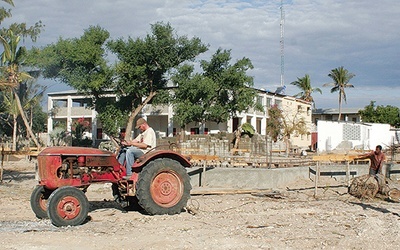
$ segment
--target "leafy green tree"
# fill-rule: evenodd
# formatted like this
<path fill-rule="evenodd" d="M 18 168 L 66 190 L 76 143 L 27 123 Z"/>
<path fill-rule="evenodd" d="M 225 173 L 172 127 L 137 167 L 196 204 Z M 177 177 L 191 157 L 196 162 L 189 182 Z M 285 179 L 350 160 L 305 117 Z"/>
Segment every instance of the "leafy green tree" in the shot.
<path fill-rule="evenodd" d="M 294 96 L 301 99 L 312 103 L 315 108 L 315 106 L 314 97 L 313 99 L 312 94 L 312 93 L 316 92 L 320 92 L 318 93 L 322 94 L 322 92 L 320 88 L 314 88 L 311 86 L 311 82 L 310 77 L 308 74 L 305 74 L 305 76 L 301 78 L 297 78 L 297 80 L 293 82 L 289 83 L 297 87 L 302 91 L 297 94 Z"/>
<path fill-rule="evenodd" d="M 389 105 L 385 106 L 378 105 L 378 106 L 375 105 L 375 101 L 371 101 L 369 105 L 365 106 L 364 109 L 359 111 L 359 113 L 361 116 L 363 122 L 378 123 L 385 123 L 395 127 L 400 127 L 400 108 Z"/>
<path fill-rule="evenodd" d="M 267 132 L 271 139 L 276 142 L 280 139 L 284 139 L 286 146 L 286 153 L 288 156 L 290 145 L 290 140 L 291 136 L 296 134 L 303 135 L 307 134 L 307 125 L 303 117 L 301 116 L 299 110 L 293 114 L 292 112 L 285 112 L 277 106 L 275 105 L 268 109 L 268 111 Z"/>
<path fill-rule="evenodd" d="M 271 139 L 272 141 L 276 142 L 281 138 L 283 129 L 282 122 L 283 117 L 282 110 L 276 105 L 272 105 L 268 110 L 267 130 L 267 134 Z"/>
<path fill-rule="evenodd" d="M 127 40 L 119 39 L 108 43 L 110 50 L 117 55 L 119 61 L 116 67 L 117 77 L 115 83 L 118 88 L 120 95 L 125 97 L 125 101 L 128 105 L 130 114 L 126 129 L 126 137 L 129 137 L 133 124 L 134 119 L 144 106 L 151 101 L 155 103 L 166 99 L 160 98 L 153 100 L 153 97 L 160 94 L 167 86 L 169 72 L 183 63 L 187 61 L 193 60 L 200 54 L 207 51 L 207 46 L 203 44 L 199 38 L 195 37 L 190 39 L 185 36 L 178 36 L 174 34 L 174 30 L 170 24 L 156 23 L 151 26 L 151 34 L 149 34 L 143 39 L 138 38 L 136 39 L 128 38 Z M 164 92 L 161 97 L 165 96 Z"/>
<path fill-rule="evenodd" d="M 339 94 L 339 113 L 338 120 L 341 120 L 341 115 L 342 101 L 343 99 L 346 103 L 347 102 L 346 97 L 345 88 L 354 88 L 354 85 L 350 84 L 349 82 L 355 75 L 351 73 L 346 69 L 342 66 L 331 70 L 329 74 L 327 75 L 335 82 L 331 83 L 327 83 L 323 85 L 324 87 L 331 86 L 332 86 L 331 91 L 331 93 L 338 92 Z"/>
<path fill-rule="evenodd" d="M 231 51 L 218 49 L 212 57 L 210 61 L 202 60 L 200 64 L 203 72 L 199 73 L 194 73 L 194 67 L 190 65 L 184 65 L 178 69 L 177 73 L 172 77 L 172 81 L 178 86 L 174 91 L 175 92 L 173 102 L 175 114 L 175 120 L 181 128 L 191 122 L 199 122 L 212 121 L 218 123 L 227 121 L 231 116 L 235 116 L 237 112 L 241 112 L 247 110 L 252 106 L 260 110 L 263 108 L 258 106 L 255 101 L 256 93 L 253 87 L 253 77 L 247 75 L 247 70 L 254 68 L 249 58 L 242 58 L 231 65 Z"/>
<path fill-rule="evenodd" d="M 3 101 L 1 104 L 3 110 L 5 110 L 4 114 L 3 119 L 6 123 L 12 130 L 12 151 L 16 151 L 17 134 L 18 124 L 17 120 L 19 113 L 18 107 L 16 103 L 15 97 L 12 91 L 6 91 L 8 92 L 3 92 Z"/>
<path fill-rule="evenodd" d="M 162 94 L 167 85 L 168 73 L 183 62 L 194 59 L 197 55 L 207 50 L 206 46 L 202 44 L 199 38 L 188 39 L 187 37 L 175 35 L 174 30 L 169 24 L 157 23 L 151 26 L 152 33 L 143 38 L 109 40 L 109 32 L 97 26 L 87 29 L 81 38 L 69 39 L 60 38 L 58 42 L 47 46 L 43 49 L 33 51 L 31 62 L 42 70 L 44 77 L 58 79 L 81 92 L 93 96 L 95 110 L 99 113 L 98 117 L 103 125 L 104 132 L 110 135 L 115 135 L 122 119 L 126 121 L 126 137 L 130 136 L 135 117 L 147 103 L 163 100 L 166 94 Z M 107 52 L 115 54 L 118 60 L 113 66 L 108 65 L 106 60 Z M 117 99 L 110 102 L 109 93 L 117 94 Z M 161 97 L 153 100 L 156 95 Z M 128 117 L 127 121 L 124 117 Z"/>
<path fill-rule="evenodd" d="M 104 105 L 108 102 L 112 105 L 113 103 L 107 95 L 113 91 L 114 83 L 113 85 L 114 72 L 113 68 L 107 65 L 106 54 L 107 56 L 106 42 L 109 38 L 109 32 L 98 26 L 92 26 L 85 30 L 83 35 L 79 38 L 66 39 L 60 38 L 56 43 L 48 45 L 41 49 L 37 48 L 33 48 L 30 52 L 28 61 L 29 65 L 36 67 L 40 71 L 44 78 L 54 79 L 67 84 L 80 92 L 89 96 L 93 96 L 93 105 L 100 115 L 108 107 Z M 111 135 L 115 134 L 118 129 L 114 126 L 108 127 L 104 127 L 105 132 Z M 107 124 L 107 121 L 102 119 L 111 119 L 116 117 L 109 117 L 99 116 L 101 122 Z M 115 124 L 115 120 L 109 124 Z"/>

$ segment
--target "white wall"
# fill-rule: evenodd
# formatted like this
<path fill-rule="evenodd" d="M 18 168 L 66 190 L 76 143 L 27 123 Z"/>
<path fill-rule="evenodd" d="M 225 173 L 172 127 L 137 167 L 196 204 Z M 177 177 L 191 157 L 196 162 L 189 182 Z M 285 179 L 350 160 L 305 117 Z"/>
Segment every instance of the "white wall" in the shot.
<path fill-rule="evenodd" d="M 374 150 L 376 145 L 382 145 L 383 148 L 387 148 L 391 144 L 393 136 L 393 131 L 390 131 L 390 125 L 386 124 L 368 123 L 370 124 L 338 121 L 323 121 L 319 120 L 317 124 L 318 140 L 318 152 L 329 152 L 335 150 L 346 150 L 355 149 Z M 345 132 L 350 130 L 354 132 L 344 136 L 344 132 Z"/>
<path fill-rule="evenodd" d="M 372 126 L 372 132 L 371 130 L 370 140 L 371 144 L 369 149 L 371 149 L 371 150 L 375 149 L 376 145 L 380 145 L 384 148 L 386 148 L 390 146 L 392 142 L 392 137 L 394 136 L 393 131 L 390 131 L 390 125 L 388 124 L 368 123 L 368 124 Z"/>

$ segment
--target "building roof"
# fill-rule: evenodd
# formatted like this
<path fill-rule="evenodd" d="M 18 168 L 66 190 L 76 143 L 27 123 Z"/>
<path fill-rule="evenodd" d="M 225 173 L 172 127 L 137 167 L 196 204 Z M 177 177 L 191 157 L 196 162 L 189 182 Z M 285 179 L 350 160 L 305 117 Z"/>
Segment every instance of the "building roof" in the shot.
<path fill-rule="evenodd" d="M 313 110 L 312 114 L 328 114 L 330 115 L 339 114 L 339 110 L 334 108 L 327 108 L 325 109 L 317 109 Z M 341 110 L 341 114 L 358 114 L 359 111 L 363 109 L 361 108 L 342 108 Z"/>
<path fill-rule="evenodd" d="M 78 94 L 78 91 L 73 89 L 74 90 L 70 90 L 60 91 L 56 92 L 48 93 L 49 96 L 67 95 L 74 95 Z"/>

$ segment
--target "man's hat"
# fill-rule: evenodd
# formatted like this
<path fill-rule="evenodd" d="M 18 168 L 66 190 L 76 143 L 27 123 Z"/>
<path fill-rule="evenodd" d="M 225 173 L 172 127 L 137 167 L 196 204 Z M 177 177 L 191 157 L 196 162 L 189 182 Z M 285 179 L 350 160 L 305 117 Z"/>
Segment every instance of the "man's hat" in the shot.
<path fill-rule="evenodd" d="M 136 127 L 134 128 L 138 129 L 140 125 L 147 123 L 145 119 L 143 118 L 139 118 L 136 122 Z"/>

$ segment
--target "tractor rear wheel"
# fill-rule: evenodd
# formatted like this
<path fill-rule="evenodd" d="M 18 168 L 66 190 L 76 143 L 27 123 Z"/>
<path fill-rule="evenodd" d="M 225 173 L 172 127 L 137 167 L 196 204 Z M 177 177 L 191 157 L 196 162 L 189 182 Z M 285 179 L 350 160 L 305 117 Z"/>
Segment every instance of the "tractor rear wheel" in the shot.
<path fill-rule="evenodd" d="M 37 218 L 41 219 L 48 218 L 47 211 L 47 204 L 50 194 L 51 196 L 52 190 L 47 189 L 43 186 L 37 185 L 39 186 L 36 186 L 31 195 L 30 200 L 31 207 Z"/>
<path fill-rule="evenodd" d="M 167 158 L 161 158 L 153 161 L 146 165 L 140 173 L 137 185 L 137 191 L 136 195 L 140 206 L 148 213 L 152 215 L 171 214 L 176 214 L 181 212 L 184 207 L 185 207 L 190 196 L 191 185 L 189 175 L 183 166 L 177 161 Z"/>
<path fill-rule="evenodd" d="M 84 192 L 74 187 L 69 187 L 67 186 L 56 189 L 50 196 L 49 199 L 47 212 L 52 224 L 58 227 L 63 226 L 76 226 L 82 224 L 86 219 L 88 214 L 89 208 L 89 203 L 86 196 L 85 196 Z"/>

